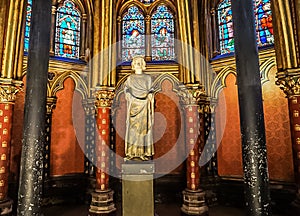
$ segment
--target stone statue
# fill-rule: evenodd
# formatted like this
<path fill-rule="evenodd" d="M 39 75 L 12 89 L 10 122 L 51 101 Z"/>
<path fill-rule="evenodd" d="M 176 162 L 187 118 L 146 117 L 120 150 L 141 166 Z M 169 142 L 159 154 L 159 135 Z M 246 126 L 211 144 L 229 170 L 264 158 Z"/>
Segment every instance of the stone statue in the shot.
<path fill-rule="evenodd" d="M 125 154 L 127 160 L 148 160 L 154 155 L 153 136 L 154 110 L 154 99 L 152 87 L 152 83 L 151 76 L 144 74 L 143 72 L 146 68 L 146 63 L 142 56 L 137 56 L 133 58 L 132 65 L 132 70 L 136 73 L 130 75 L 126 81 L 124 89 L 125 95 L 127 102 L 127 116 L 126 125 L 125 148 Z"/>

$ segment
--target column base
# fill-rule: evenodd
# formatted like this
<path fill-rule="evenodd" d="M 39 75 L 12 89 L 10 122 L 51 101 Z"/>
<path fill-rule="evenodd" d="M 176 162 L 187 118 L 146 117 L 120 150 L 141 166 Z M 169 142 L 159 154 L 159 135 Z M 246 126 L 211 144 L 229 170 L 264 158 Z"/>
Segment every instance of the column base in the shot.
<path fill-rule="evenodd" d="M 115 206 L 113 202 L 113 193 L 115 193 L 111 190 L 104 190 L 106 191 L 98 190 L 94 190 L 96 191 L 92 193 L 92 200 L 90 206 L 89 212 L 89 216 L 98 216 L 107 215 L 115 211 L 116 210 Z"/>
<path fill-rule="evenodd" d="M 187 189 L 186 189 L 182 192 L 183 194 L 183 206 L 182 204 L 181 210 L 184 214 L 189 215 L 208 215 L 208 208 L 205 201 L 205 192 L 202 190 L 198 190 L 194 191 Z"/>
<path fill-rule="evenodd" d="M 12 211 L 13 205 L 13 201 L 9 199 L 1 201 L 0 202 L 0 215 L 10 215 Z"/>
<path fill-rule="evenodd" d="M 300 212 L 300 189 L 296 196 L 296 199 L 293 201 L 292 206 L 296 207 L 295 208 L 299 209 Z"/>

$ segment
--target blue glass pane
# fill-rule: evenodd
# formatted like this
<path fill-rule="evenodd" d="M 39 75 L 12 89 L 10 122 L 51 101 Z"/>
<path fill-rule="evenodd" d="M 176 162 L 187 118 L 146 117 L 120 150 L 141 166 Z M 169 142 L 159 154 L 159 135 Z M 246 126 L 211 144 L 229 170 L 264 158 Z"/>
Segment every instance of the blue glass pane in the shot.
<path fill-rule="evenodd" d="M 29 48 L 29 43 L 30 29 L 31 21 L 32 5 L 32 0 L 28 0 L 27 2 L 26 13 L 25 31 L 24 46 L 24 51 L 27 52 L 28 52 Z"/>
<path fill-rule="evenodd" d="M 79 57 L 80 35 L 80 26 L 81 24 L 80 13 L 73 2 L 69 1 L 65 1 L 63 6 L 58 8 L 57 13 L 56 20 L 56 24 L 55 47 L 55 55 L 62 57 L 78 59 Z"/>
<path fill-rule="evenodd" d="M 174 31 L 174 22 L 173 15 L 168 8 L 164 5 L 160 5 L 160 7 L 159 5 L 154 13 L 153 12 L 151 23 L 151 32 L 152 54 L 152 60 L 155 61 L 171 60 L 175 60 Z"/>
<path fill-rule="evenodd" d="M 129 8 L 127 12 L 123 17 L 123 20 L 136 20 L 140 19 L 140 20 L 144 19 L 144 17 L 141 11 L 140 11 L 138 7 L 134 6 L 133 6 Z"/>
<path fill-rule="evenodd" d="M 145 25 L 144 16 L 140 10 L 135 6 L 131 6 L 133 7 L 128 8 L 128 10 L 124 16 L 123 15 L 122 30 L 122 61 L 124 62 L 131 61 L 134 56 L 137 55 L 145 55 Z"/>
<path fill-rule="evenodd" d="M 255 14 L 256 20 L 257 42 L 259 47 L 260 47 L 273 44 L 274 42 L 273 32 L 272 17 L 270 0 L 255 0 Z"/>
<path fill-rule="evenodd" d="M 232 15 L 231 6 L 231 2 L 230 0 L 226 0 L 221 2 L 218 8 L 218 14 L 219 32 L 220 50 L 221 54 L 224 54 L 234 52 L 234 47 L 233 28 Z"/>

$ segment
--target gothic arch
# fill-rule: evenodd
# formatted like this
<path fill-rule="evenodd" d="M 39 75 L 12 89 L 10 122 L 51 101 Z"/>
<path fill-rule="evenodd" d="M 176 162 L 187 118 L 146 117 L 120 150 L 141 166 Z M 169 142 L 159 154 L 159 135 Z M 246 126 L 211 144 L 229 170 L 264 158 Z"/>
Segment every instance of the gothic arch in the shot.
<path fill-rule="evenodd" d="M 213 82 L 211 89 L 211 94 L 212 98 L 217 99 L 222 89 L 226 87 L 226 79 L 229 74 L 234 74 L 232 75 L 237 76 L 236 69 L 232 67 L 225 67 L 220 71 Z"/>
<path fill-rule="evenodd" d="M 64 87 L 64 81 L 68 78 L 70 77 L 75 83 L 75 90 L 79 92 L 81 94 L 82 98 L 83 99 L 87 99 L 88 95 L 88 89 L 85 82 L 79 74 L 74 72 L 65 72 L 67 73 L 60 74 L 51 84 L 50 88 L 48 89 L 47 96 L 50 97 L 55 97 L 58 91 L 62 90 Z"/>
<path fill-rule="evenodd" d="M 262 85 L 269 81 L 270 80 L 269 77 L 269 73 L 272 68 L 276 66 L 276 59 L 277 58 L 273 57 L 271 58 L 270 58 L 264 62 L 260 65 L 261 81 L 261 83 Z"/>

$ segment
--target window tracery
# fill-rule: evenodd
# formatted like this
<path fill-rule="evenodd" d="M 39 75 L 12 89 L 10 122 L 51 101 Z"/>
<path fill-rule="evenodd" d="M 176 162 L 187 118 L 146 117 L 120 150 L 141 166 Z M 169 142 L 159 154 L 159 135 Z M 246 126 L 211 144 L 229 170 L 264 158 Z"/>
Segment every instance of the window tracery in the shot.
<path fill-rule="evenodd" d="M 253 3 L 255 15 L 255 19 L 257 38 L 257 43 L 258 47 L 264 47 L 269 45 L 273 45 L 274 41 L 273 32 L 272 19 L 272 15 L 270 3 L 270 0 L 253 0 Z M 232 17 L 231 0 L 224 0 L 219 3 L 217 10 L 218 21 L 219 31 L 219 47 L 221 55 L 225 54 L 234 53 L 234 37 Z"/>
<path fill-rule="evenodd" d="M 122 41 L 121 46 L 121 53 L 120 60 L 123 62 L 130 62 L 135 55 L 141 55 L 150 57 L 152 61 L 171 61 L 176 59 L 175 50 L 175 20 L 174 13 L 166 4 L 162 3 L 155 4 L 155 0 L 138 0 L 145 4 L 145 8 L 140 8 L 142 5 L 135 4 L 131 4 L 123 13 L 121 17 L 121 35 L 120 40 Z"/>

